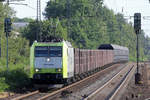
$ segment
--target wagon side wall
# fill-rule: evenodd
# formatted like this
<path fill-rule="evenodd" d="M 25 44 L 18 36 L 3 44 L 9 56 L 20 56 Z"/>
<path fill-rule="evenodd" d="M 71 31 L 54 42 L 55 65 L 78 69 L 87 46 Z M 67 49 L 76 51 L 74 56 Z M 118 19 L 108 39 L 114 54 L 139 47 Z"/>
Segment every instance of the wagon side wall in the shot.
<path fill-rule="evenodd" d="M 74 59 L 74 74 L 80 74 L 85 73 L 89 71 L 91 71 L 97 68 L 113 62 L 114 57 L 113 50 L 92 50 L 78 49 L 74 49 L 74 56 L 75 54 Z"/>

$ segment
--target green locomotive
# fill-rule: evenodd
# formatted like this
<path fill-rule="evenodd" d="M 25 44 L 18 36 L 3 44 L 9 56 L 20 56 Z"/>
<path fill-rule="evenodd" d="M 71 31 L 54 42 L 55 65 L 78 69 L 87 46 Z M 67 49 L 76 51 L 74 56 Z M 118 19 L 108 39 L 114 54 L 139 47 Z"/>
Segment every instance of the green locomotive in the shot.
<path fill-rule="evenodd" d="M 31 72 L 30 77 L 36 83 L 65 83 L 63 82 L 72 77 L 73 77 L 74 71 L 74 51 L 72 46 L 69 42 L 65 41 L 61 41 L 63 42 L 48 42 L 50 43 L 42 42 L 34 42 L 31 48 L 30 53 L 30 74 Z"/>

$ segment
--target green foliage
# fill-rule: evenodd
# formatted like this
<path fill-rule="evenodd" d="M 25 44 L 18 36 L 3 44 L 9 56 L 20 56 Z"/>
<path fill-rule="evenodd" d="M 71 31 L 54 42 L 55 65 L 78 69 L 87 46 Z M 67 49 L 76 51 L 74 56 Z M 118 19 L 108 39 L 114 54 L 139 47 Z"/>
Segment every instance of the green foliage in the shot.
<path fill-rule="evenodd" d="M 9 62 L 10 64 L 14 64 L 16 65 L 20 63 L 24 64 L 26 66 L 28 63 L 29 65 L 29 50 L 30 52 L 29 48 L 29 44 L 27 40 L 23 38 L 20 37 L 16 38 L 15 39 L 10 37 L 9 39 L 8 48 Z M 1 44 L 2 50 L 2 58 L 5 59 L 6 57 L 6 39 L 4 38 L 2 42 L 2 46 Z"/>
<path fill-rule="evenodd" d="M 8 89 L 9 87 L 9 85 L 5 83 L 7 82 L 4 81 L 6 81 L 5 77 L 0 77 L 0 92 L 4 92 L 3 91 Z"/>
<path fill-rule="evenodd" d="M 0 45 L 1 49 L 0 66 L 0 92 L 9 90 L 13 90 L 19 88 L 21 89 L 23 87 L 30 83 L 30 81 L 28 77 L 29 71 L 29 43 L 26 39 L 21 37 L 18 35 L 17 35 L 15 31 L 11 32 L 9 37 L 8 40 L 8 52 L 9 66 L 9 70 L 6 69 L 6 39 L 4 31 L 4 18 L 9 17 L 13 18 L 14 14 L 14 11 L 10 9 L 7 5 L 2 5 L 4 4 L 0 3 Z"/>
<path fill-rule="evenodd" d="M 46 9 L 45 10 L 45 14 L 44 12 L 45 17 L 49 19 L 52 18 L 58 18 L 56 17 L 62 18 L 75 17 L 85 15 L 83 16 L 88 16 L 92 15 L 93 16 L 97 10 L 98 10 L 101 5 L 102 7 L 103 0 L 87 0 L 89 1 L 85 0 L 52 0 L 48 2 L 47 5 Z"/>
<path fill-rule="evenodd" d="M 11 66 L 7 71 L 5 67 L 5 66 L 2 68 L 0 68 L 0 91 L 4 91 L 9 90 L 14 91 L 19 90 L 30 84 L 31 82 L 27 73 L 29 73 L 29 70 L 25 69 L 27 70 L 23 69 L 26 67 L 22 67 L 19 65 L 15 65 L 17 66 Z"/>
<path fill-rule="evenodd" d="M 0 59 L 0 79 L 1 77 L 0 82 L 0 91 L 13 90 L 15 90 L 19 88 L 22 89 L 22 87 L 26 86 L 26 85 L 30 84 L 30 81 L 28 76 L 29 74 L 29 46 L 28 41 L 23 38 L 19 38 L 19 37 L 15 39 L 13 38 L 9 38 L 9 57 L 8 55 L 9 59 L 9 71 L 6 70 L 6 47 L 5 43 L 6 45 L 5 38 L 3 42 L 2 40 L 2 57 Z"/>
<path fill-rule="evenodd" d="M 71 42 L 73 42 L 72 43 L 74 47 L 95 49 L 101 44 L 116 44 L 129 47 L 130 53 L 130 60 L 135 61 L 136 59 L 136 35 L 132 26 L 132 24 L 127 22 L 124 18 L 122 14 L 114 14 L 114 12 L 106 7 L 102 5 L 104 0 L 52 0 L 47 3 L 44 14 L 47 20 L 41 22 L 41 33 L 39 37 L 41 36 L 41 38 L 46 38 L 50 36 L 60 37 Z M 22 32 L 22 36 L 28 38 L 26 39 L 30 40 L 30 46 L 35 39 L 37 29 L 39 29 L 39 25 L 35 22 L 34 23 L 30 23 L 30 25 Z M 143 32 L 140 36 L 140 43 L 139 41 L 140 49 L 140 60 L 145 59 L 147 58 L 146 53 L 148 54 L 148 49 L 146 49 L 145 44 L 147 42 Z M 148 42 L 146 45 L 149 45 Z M 145 48 L 146 50 L 143 49 Z"/>
<path fill-rule="evenodd" d="M 22 35 L 22 37 L 24 37 L 29 40 L 30 40 L 30 46 L 37 38 L 40 39 L 40 38 L 44 39 L 49 37 L 52 36 L 56 37 L 61 38 L 67 39 L 67 28 L 63 28 L 60 22 L 59 23 L 59 19 L 51 19 L 53 20 L 49 20 L 41 22 L 34 21 L 30 22 L 30 24 L 21 31 Z M 41 32 L 40 32 L 39 28 L 40 29 L 41 26 Z"/>
<path fill-rule="evenodd" d="M 39 26 L 36 21 L 32 21 L 34 22 L 30 22 L 30 24 L 26 27 L 25 27 L 23 31 L 22 29 L 22 36 L 25 37 L 30 40 L 30 46 L 31 44 L 36 38 L 36 33 L 39 31 L 37 30 Z"/>
<path fill-rule="evenodd" d="M 33 20 L 34 19 L 28 18 L 21 18 L 23 19 L 15 17 L 13 18 L 14 22 L 32 22 Z"/>

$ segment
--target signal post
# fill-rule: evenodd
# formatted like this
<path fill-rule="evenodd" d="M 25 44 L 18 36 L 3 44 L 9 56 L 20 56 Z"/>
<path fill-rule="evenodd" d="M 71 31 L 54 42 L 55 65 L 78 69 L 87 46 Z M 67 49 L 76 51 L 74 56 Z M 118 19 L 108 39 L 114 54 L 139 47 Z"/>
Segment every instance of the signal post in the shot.
<path fill-rule="evenodd" d="M 9 34 L 11 31 L 11 23 L 12 25 L 11 20 L 10 18 L 5 18 L 5 23 L 4 21 L 5 28 L 4 26 L 5 30 L 4 28 L 6 34 L 7 42 L 7 54 L 6 58 L 7 62 L 7 70 L 8 68 L 8 38 Z"/>
<path fill-rule="evenodd" d="M 141 84 L 141 74 L 139 72 L 139 35 L 141 32 L 141 13 L 135 13 L 134 16 L 134 28 L 137 38 L 137 43 L 136 41 L 137 45 L 136 43 L 137 58 L 137 71 L 135 75 L 135 84 Z"/>

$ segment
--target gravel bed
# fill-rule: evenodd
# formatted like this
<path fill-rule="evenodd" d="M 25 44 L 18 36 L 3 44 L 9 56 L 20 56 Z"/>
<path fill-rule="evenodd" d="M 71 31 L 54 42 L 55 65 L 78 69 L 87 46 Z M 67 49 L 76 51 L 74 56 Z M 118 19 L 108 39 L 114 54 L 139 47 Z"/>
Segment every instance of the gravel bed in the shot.
<path fill-rule="evenodd" d="M 40 93 L 33 95 L 22 100 L 36 100 L 41 97 L 45 96 L 47 93 Z"/>
<path fill-rule="evenodd" d="M 149 62 L 147 68 L 145 68 L 145 65 L 140 66 L 140 71 L 142 78 L 142 84 L 136 85 L 135 82 L 135 76 L 133 76 L 130 82 L 127 87 L 125 92 L 120 99 L 121 100 L 147 100 L 145 99 L 149 100 L 147 99 L 150 98 L 150 84 L 147 83 L 147 81 L 150 81 L 150 80 L 150 76 L 148 76 L 147 75 L 147 73 L 150 73 L 150 71 L 146 69 L 149 68 L 150 70 L 150 64 Z M 146 77 L 149 77 L 149 78 L 148 78 Z"/>
<path fill-rule="evenodd" d="M 17 93 L 19 94 L 15 94 L 12 96 L 10 96 L 6 98 L 1 98 L 0 100 L 12 100 L 10 99 L 23 95 L 21 94 Z"/>
<path fill-rule="evenodd" d="M 93 82 L 93 84 L 90 84 L 86 85 L 78 90 L 77 92 L 70 93 L 70 94 L 64 97 L 64 96 L 61 97 L 55 100 L 81 100 L 87 96 L 100 87 L 104 84 L 109 80 L 122 69 L 122 68 L 126 65 L 122 64 L 118 66 L 121 66 L 116 68 L 115 69 L 103 74 L 103 75 L 98 78 L 100 79 L 97 79 L 94 83 L 94 79 Z"/>
<path fill-rule="evenodd" d="M 5 98 L 1 98 L 0 100 L 12 100 L 12 98 L 15 98 L 20 96 L 23 95 L 30 93 L 38 89 L 32 87 L 28 87 L 26 88 L 20 88 L 15 90 L 17 91 L 13 92 L 8 93 L 11 95 L 9 95 Z"/>

